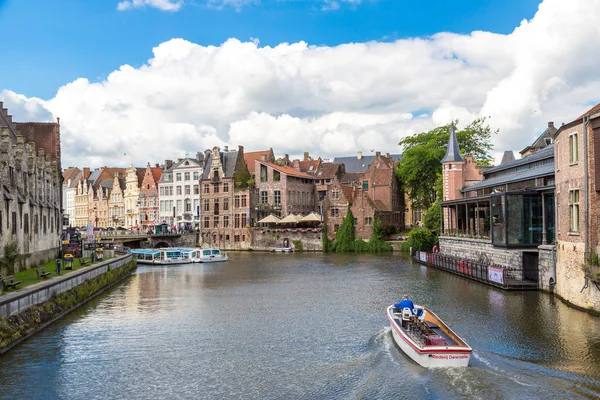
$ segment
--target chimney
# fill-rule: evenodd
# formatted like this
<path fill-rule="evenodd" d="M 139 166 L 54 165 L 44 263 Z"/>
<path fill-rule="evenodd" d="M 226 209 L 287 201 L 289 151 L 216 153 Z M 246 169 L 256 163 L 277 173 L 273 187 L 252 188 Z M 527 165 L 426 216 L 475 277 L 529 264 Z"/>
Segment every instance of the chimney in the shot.
<path fill-rule="evenodd" d="M 554 128 L 554 122 L 548 122 L 548 128 Z"/>
<path fill-rule="evenodd" d="M 381 154 L 381 152 L 379 151 L 376 152 L 376 157 L 379 158 L 380 158 Z"/>
<path fill-rule="evenodd" d="M 514 154 L 512 150 L 506 150 L 504 153 L 500 164 L 502 164 L 516 160 L 515 159 Z"/>
<path fill-rule="evenodd" d="M 159 168 L 159 163 L 156 163 L 155 166 L 157 168 Z"/>
<path fill-rule="evenodd" d="M 173 162 L 172 160 L 165 160 L 165 169 L 169 169 L 172 166 Z"/>
<path fill-rule="evenodd" d="M 201 162 L 204 160 L 204 154 L 201 152 L 197 152 L 196 155 L 196 159 Z"/>
<path fill-rule="evenodd" d="M 304 152 L 304 161 L 309 161 L 309 152 Z"/>
<path fill-rule="evenodd" d="M 389 158 L 390 158 L 390 153 L 386 153 L 386 157 Z"/>
<path fill-rule="evenodd" d="M 228 147 L 226 144 L 224 147 L 224 151 L 223 149 L 224 152 L 228 152 Z"/>
<path fill-rule="evenodd" d="M 362 159 L 362 151 L 358 151 L 357 154 L 357 159 L 360 160 Z"/>

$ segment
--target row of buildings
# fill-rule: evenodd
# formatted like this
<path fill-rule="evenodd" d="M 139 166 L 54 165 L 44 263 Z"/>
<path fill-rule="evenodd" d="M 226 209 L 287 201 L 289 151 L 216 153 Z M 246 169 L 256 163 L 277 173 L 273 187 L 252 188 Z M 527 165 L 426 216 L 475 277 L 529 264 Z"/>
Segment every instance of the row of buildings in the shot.
<path fill-rule="evenodd" d="M 25 261 L 29 266 L 48 261 L 58 255 L 62 226 L 60 126 L 59 121 L 52 123 L 13 122 L 12 117 L 0 101 L 0 177 L 2 201 L 0 205 L 0 257 L 4 257 L 4 249 L 7 244 L 16 243 L 20 254 L 28 255 Z M 14 272 L 5 270 L 1 274 Z"/>
<path fill-rule="evenodd" d="M 521 158 L 516 160 L 512 152 L 506 152 L 500 165 L 491 168 L 477 166 L 472 157 L 461 155 L 456 136 L 452 130 L 443 163 L 442 235 L 440 239 L 440 251 L 448 255 L 491 263 L 522 272 L 524 279 L 539 280 L 539 287 L 553 291 L 575 305 L 600 311 L 600 283 L 592 272 L 600 270 L 597 256 L 600 252 L 600 141 L 600 103 L 572 121 L 557 128 L 550 122 L 545 130 L 532 144 L 521 151 Z"/>
<path fill-rule="evenodd" d="M 404 196 L 394 171 L 399 155 L 381 154 L 363 156 L 360 152 L 354 157 L 343 157 L 327 162 L 304 153 L 303 160 L 290 160 L 287 154 L 276 160 L 272 149 L 247 153 L 242 146 L 232 151 L 226 146 L 222 149 L 217 147 L 176 160 L 142 167 L 114 168 L 103 167 L 95 169 L 71 167 L 63 170 L 63 188 L 64 208 L 68 224 L 73 227 L 86 227 L 90 221 L 96 228 L 118 228 L 160 231 L 176 229 L 191 229 L 201 231 L 202 241 L 242 247 L 249 239 L 248 230 L 269 214 L 281 217 L 315 212 L 321 215 L 332 237 L 349 209 L 354 213 L 357 237 L 370 238 L 373 221 L 378 218 L 392 230 L 400 230 L 413 221 L 413 215 L 405 205 Z"/>

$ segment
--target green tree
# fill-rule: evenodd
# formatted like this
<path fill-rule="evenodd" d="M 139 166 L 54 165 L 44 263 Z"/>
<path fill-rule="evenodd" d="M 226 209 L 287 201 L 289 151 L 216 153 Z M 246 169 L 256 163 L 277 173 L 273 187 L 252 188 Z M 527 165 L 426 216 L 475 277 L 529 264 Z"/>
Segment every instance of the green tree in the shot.
<path fill-rule="evenodd" d="M 247 169 L 243 169 L 236 172 L 235 173 L 235 189 L 245 189 L 249 187 L 253 187 L 254 185 L 254 181 L 251 176 L 251 175 Z"/>
<path fill-rule="evenodd" d="M 413 248 L 413 251 L 432 251 L 433 246 L 437 244 L 438 241 L 436 236 L 427 228 L 413 228 L 409 233 L 409 241 L 408 239 L 409 246 Z"/>
<path fill-rule="evenodd" d="M 441 225 L 441 207 L 439 203 L 435 203 L 428 209 L 424 219 L 424 226 L 428 229 L 433 232 L 438 236 L 440 231 Z"/>
<path fill-rule="evenodd" d="M 368 244 L 368 251 L 374 253 L 372 252 L 392 251 L 392 246 L 385 242 L 383 238 L 384 237 L 383 230 L 383 226 L 381 221 L 379 218 L 375 218 L 373 224 L 371 237 Z"/>
<path fill-rule="evenodd" d="M 355 242 L 354 221 L 353 212 L 349 209 L 343 221 L 336 233 L 335 246 L 335 251 L 340 253 L 349 252 L 353 252 L 355 248 Z"/>
<path fill-rule="evenodd" d="M 328 232 L 327 223 L 323 224 L 322 233 L 322 239 L 323 251 L 324 253 L 328 253 L 331 249 L 331 241 L 328 237 Z"/>
<path fill-rule="evenodd" d="M 440 163 L 445 154 L 449 138 L 450 125 L 444 125 L 427 132 L 419 133 L 402 139 L 399 144 L 402 148 L 403 157 L 399 164 L 396 174 L 407 192 L 414 208 L 428 209 L 436 200 L 436 183 L 441 182 L 442 165 Z M 473 156 L 478 165 L 490 165 L 492 160 L 490 153 L 492 149 L 491 138 L 492 134 L 498 131 L 492 131 L 484 117 L 474 121 L 462 130 L 456 132 L 461 153 Z"/>

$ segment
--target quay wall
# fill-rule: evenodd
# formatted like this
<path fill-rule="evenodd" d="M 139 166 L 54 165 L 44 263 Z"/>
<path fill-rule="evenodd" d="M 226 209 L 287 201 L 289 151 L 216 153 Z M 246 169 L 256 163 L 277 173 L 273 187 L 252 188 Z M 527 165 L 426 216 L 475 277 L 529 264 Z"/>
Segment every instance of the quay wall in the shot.
<path fill-rule="evenodd" d="M 307 231 L 303 233 L 300 232 L 287 230 L 283 232 L 279 229 L 275 229 L 271 230 L 267 229 L 261 229 L 255 230 L 250 230 L 251 248 L 254 250 L 269 251 L 273 248 L 284 247 L 286 243 L 293 247 L 294 240 L 300 240 L 302 243 L 303 251 L 323 251 L 322 240 L 322 232 L 317 232 Z"/>
<path fill-rule="evenodd" d="M 538 247 L 539 257 L 538 263 L 539 269 L 539 287 L 540 289 L 552 292 L 555 288 L 557 279 L 556 266 L 556 245 L 542 245 Z"/>
<path fill-rule="evenodd" d="M 132 261 L 132 254 L 128 254 L 83 268 L 63 276 L 53 278 L 27 287 L 0 297 L 0 318 L 6 318 L 12 315 L 19 313 L 36 304 L 39 304 L 48 300 L 55 294 L 63 293 L 81 284 L 87 280 L 94 278 L 106 272 L 110 269 L 116 269 Z"/>
<path fill-rule="evenodd" d="M 497 248 L 492 245 L 490 240 L 475 239 L 469 238 L 445 237 L 439 237 L 439 243 L 440 253 L 445 255 L 477 261 L 486 264 L 495 264 L 507 268 L 513 267 L 522 268 L 522 251 L 509 249 Z M 530 251 L 535 251 L 535 249 L 531 249 Z"/>
<path fill-rule="evenodd" d="M 584 243 L 558 241 L 557 245 L 556 282 L 555 293 L 567 302 L 577 307 L 597 313 L 600 313 L 600 284 L 597 285 L 589 279 L 586 281 L 585 273 L 582 267 L 585 259 L 584 254 Z"/>

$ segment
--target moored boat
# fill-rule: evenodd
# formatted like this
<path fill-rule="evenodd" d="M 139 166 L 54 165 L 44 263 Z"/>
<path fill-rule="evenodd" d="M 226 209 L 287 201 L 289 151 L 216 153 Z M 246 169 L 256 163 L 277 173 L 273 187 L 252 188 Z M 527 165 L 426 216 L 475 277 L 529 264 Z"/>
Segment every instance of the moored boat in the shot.
<path fill-rule="evenodd" d="M 138 264 L 161 265 L 170 265 L 183 264 L 191 262 L 189 259 L 184 258 L 180 249 L 172 248 L 161 248 L 159 249 L 132 249 L 131 252 L 136 259 Z"/>
<path fill-rule="evenodd" d="M 283 247 L 279 248 L 271 248 L 271 252 L 276 252 L 289 253 L 293 252 L 293 248 L 291 247 Z"/>
<path fill-rule="evenodd" d="M 472 350 L 470 346 L 447 326 L 441 319 L 426 307 L 422 306 L 423 312 L 422 316 L 417 318 L 408 309 L 398 310 L 392 305 L 387 308 L 387 315 L 390 322 L 393 338 L 402 351 L 421 366 L 429 368 L 444 367 L 464 367 L 468 366 Z"/>
<path fill-rule="evenodd" d="M 205 249 L 197 249 L 197 255 L 193 262 L 200 262 L 204 263 L 209 262 L 218 262 L 227 261 L 228 257 L 226 253 L 222 253 L 220 249 L 210 248 Z"/>

